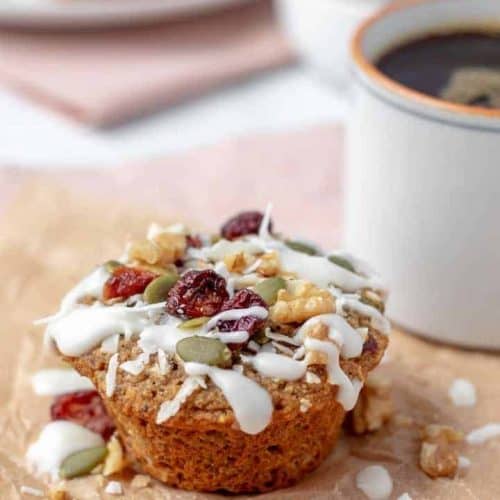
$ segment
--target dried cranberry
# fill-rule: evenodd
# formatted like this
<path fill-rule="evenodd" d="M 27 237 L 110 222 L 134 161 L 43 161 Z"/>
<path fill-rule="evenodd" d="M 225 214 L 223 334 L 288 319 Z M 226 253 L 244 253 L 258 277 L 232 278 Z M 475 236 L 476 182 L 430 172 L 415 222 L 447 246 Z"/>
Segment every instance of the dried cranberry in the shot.
<path fill-rule="evenodd" d="M 370 334 L 365 342 L 364 341 L 362 353 L 376 353 L 378 349 L 378 344 L 375 338 Z"/>
<path fill-rule="evenodd" d="M 171 289 L 168 294 L 166 308 L 168 313 L 174 315 L 185 318 L 192 318 L 206 316 L 212 316 L 219 312 L 224 302 L 228 297 L 225 279 L 212 270 L 193 270 L 185 272 L 182 276 Z"/>
<path fill-rule="evenodd" d="M 186 239 L 188 248 L 189 247 L 197 248 L 201 248 L 203 245 L 202 241 L 199 235 L 187 235 Z"/>
<path fill-rule="evenodd" d="M 97 391 L 79 391 L 74 393 L 64 394 L 56 397 L 50 409 L 52 420 L 68 420 L 83 426 L 90 430 L 99 434 L 106 440 L 110 438 L 115 429 L 114 423 L 108 415 L 102 400 Z"/>
<path fill-rule="evenodd" d="M 147 286 L 157 275 L 148 271 L 122 266 L 114 270 L 113 273 L 104 285 L 103 298 L 107 300 L 120 297 L 121 298 L 127 298 L 133 295 L 143 293 Z"/>
<path fill-rule="evenodd" d="M 261 212 L 255 211 L 249 211 L 245 212 L 242 212 L 228 220 L 221 228 L 221 233 L 224 238 L 231 240 L 250 234 L 257 234 L 264 216 Z M 272 226 L 271 222 L 269 228 L 271 231 Z"/>
<path fill-rule="evenodd" d="M 265 323 L 265 319 L 258 318 L 254 316 L 245 316 L 236 320 L 223 320 L 218 322 L 217 325 L 220 331 L 224 332 L 237 331 L 245 331 L 249 333 L 249 337 L 253 335 L 263 327 Z M 241 289 L 230 299 L 224 303 L 221 310 L 224 311 L 234 309 L 244 309 L 256 306 L 263 307 L 267 309 L 267 305 L 261 297 L 249 289 Z"/>

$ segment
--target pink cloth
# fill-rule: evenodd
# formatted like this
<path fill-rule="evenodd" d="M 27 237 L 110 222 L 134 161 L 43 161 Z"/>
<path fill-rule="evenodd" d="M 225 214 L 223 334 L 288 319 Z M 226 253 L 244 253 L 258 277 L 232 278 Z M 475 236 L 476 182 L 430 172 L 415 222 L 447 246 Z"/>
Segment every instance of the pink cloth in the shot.
<path fill-rule="evenodd" d="M 224 220 L 238 211 L 246 209 L 264 209 L 268 201 L 274 204 L 273 216 L 277 230 L 319 242 L 327 248 L 339 242 L 342 196 L 342 128 L 335 126 L 319 126 L 305 131 L 234 139 L 215 145 L 159 160 L 109 169 L 78 171 L 53 170 L 36 174 L 26 171 L 20 173 L 18 169 L 0 169 L 0 199 L 16 199 L 14 191 L 33 181 L 49 186 L 55 182 L 79 195 L 90 196 L 98 200 L 104 199 L 111 209 L 116 204 L 138 206 L 138 212 L 153 210 L 159 221 L 168 217 L 178 217 L 211 230 L 217 230 Z"/>
<path fill-rule="evenodd" d="M 192 19 L 144 27 L 90 32 L 36 32 L 0 31 L 0 82 L 26 93 L 34 99 L 85 123 L 101 126 L 109 126 L 178 102 L 226 83 L 240 79 L 253 73 L 291 62 L 292 56 L 287 44 L 274 23 L 271 7 L 267 0 L 260 0 L 243 6 Z"/>

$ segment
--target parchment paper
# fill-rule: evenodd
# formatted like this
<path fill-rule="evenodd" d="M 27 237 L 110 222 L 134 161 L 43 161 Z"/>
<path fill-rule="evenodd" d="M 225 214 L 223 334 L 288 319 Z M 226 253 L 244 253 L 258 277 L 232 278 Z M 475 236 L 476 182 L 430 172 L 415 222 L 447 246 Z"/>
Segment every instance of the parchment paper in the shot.
<path fill-rule="evenodd" d="M 56 311 L 59 299 L 71 285 L 96 264 L 120 253 L 127 235 L 142 236 L 150 220 L 165 222 L 178 218 L 177 214 L 143 210 L 75 194 L 70 190 L 38 180 L 24 184 L 0 221 L 0 342 L 0 499 L 22 498 L 19 489 L 22 484 L 43 489 L 45 484 L 27 472 L 23 456 L 27 447 L 47 421 L 50 398 L 39 398 L 32 393 L 29 382 L 30 375 L 42 367 L 59 365 L 57 359 L 42 350 L 42 329 L 31 326 L 31 320 Z M 389 469 L 394 481 L 394 498 L 406 491 L 415 499 L 494 499 L 500 497 L 500 438 L 476 447 L 464 445 L 462 453 L 473 461 L 470 470 L 461 478 L 433 480 L 426 477 L 416 466 L 419 445 L 417 428 L 393 424 L 371 437 L 344 437 L 328 460 L 296 487 L 258 497 L 265 499 L 360 499 L 365 497 L 355 486 L 356 472 L 370 464 L 383 464 Z M 497 355 L 458 350 L 430 343 L 395 331 L 392 336 L 388 362 L 378 369 L 393 378 L 396 407 L 399 415 L 411 416 L 416 422 L 450 424 L 466 431 L 500 419 L 500 364 Z M 156 483 L 148 489 L 134 490 L 124 479 L 125 499 L 145 499 L 194 500 L 220 497 L 171 489 Z M 473 408 L 456 409 L 445 396 L 451 381 L 457 377 L 467 377 L 478 387 L 478 405 Z M 84 478 L 68 482 L 68 491 L 76 499 L 114 498 L 103 493 L 96 478 Z"/>

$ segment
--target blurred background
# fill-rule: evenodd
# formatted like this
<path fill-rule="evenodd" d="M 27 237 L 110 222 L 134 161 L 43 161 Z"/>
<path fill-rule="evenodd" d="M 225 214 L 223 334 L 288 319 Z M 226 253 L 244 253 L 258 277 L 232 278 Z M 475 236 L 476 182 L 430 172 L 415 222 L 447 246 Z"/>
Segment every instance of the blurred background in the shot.
<path fill-rule="evenodd" d="M 0 109 L 2 118 L 0 161 L 4 164 L 32 167 L 94 167 L 107 168 L 120 163 L 162 156 L 249 134 L 300 130 L 318 124 L 342 123 L 346 117 L 345 93 L 349 83 L 349 75 L 346 67 L 348 38 L 355 25 L 384 2 L 380 0 L 275 0 L 142 0 L 5 0 L 0 7 Z"/>

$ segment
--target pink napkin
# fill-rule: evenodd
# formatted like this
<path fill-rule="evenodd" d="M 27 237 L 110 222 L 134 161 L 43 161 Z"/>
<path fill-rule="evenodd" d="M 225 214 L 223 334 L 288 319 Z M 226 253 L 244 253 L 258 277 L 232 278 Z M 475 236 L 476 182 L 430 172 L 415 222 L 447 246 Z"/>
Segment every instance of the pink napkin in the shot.
<path fill-rule="evenodd" d="M 0 214 L 17 196 L 19 189 L 35 181 L 39 184 L 49 186 L 56 183 L 76 194 L 105 202 L 111 208 L 125 205 L 136 207 L 138 212 L 153 210 L 159 222 L 164 218 L 176 216 L 205 228 L 215 230 L 225 220 L 238 211 L 246 209 L 264 209 L 269 201 L 274 204 L 273 216 L 277 230 L 319 242 L 327 248 L 332 247 L 338 242 L 340 231 L 342 191 L 343 131 L 339 126 L 318 126 L 308 130 L 234 139 L 218 144 L 158 160 L 113 168 L 80 171 L 52 170 L 34 175 L 31 170 L 22 172 L 17 169 L 0 169 L 0 200 L 10 199 L 4 205 L 0 204 Z"/>
<path fill-rule="evenodd" d="M 87 124 L 105 126 L 119 123 L 136 116 L 150 112 L 260 71 L 287 63 L 293 59 L 290 50 L 275 24 L 270 3 L 266 0 L 261 0 L 201 17 L 151 26 L 90 32 L 36 32 L 0 31 L 0 82 L 23 92 L 38 101 Z"/>

